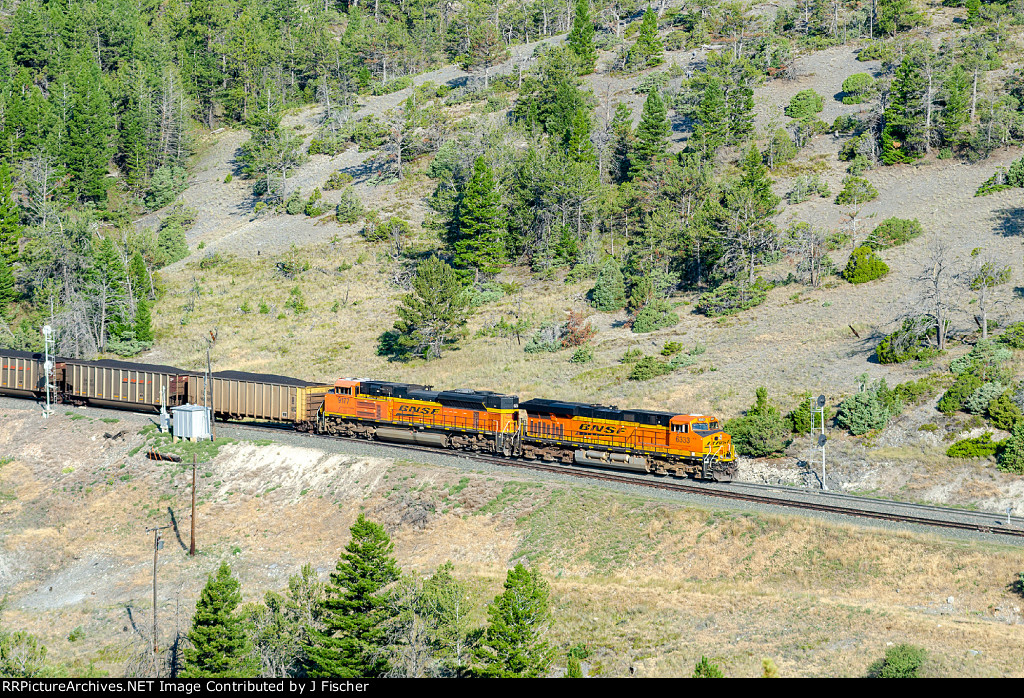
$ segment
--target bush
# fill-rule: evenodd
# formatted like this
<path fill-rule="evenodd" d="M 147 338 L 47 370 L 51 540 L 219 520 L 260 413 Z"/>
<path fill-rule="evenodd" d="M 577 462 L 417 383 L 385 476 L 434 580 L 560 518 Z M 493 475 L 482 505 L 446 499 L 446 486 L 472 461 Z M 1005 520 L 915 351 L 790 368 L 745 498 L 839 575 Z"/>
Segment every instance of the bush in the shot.
<path fill-rule="evenodd" d="M 337 190 L 341 189 L 353 181 L 353 176 L 340 170 L 332 173 L 322 188 L 325 191 Z"/>
<path fill-rule="evenodd" d="M 924 234 L 923 227 L 917 219 L 908 220 L 892 217 L 879 224 L 869 236 L 865 244 L 876 250 L 889 248 L 901 245 Z"/>
<path fill-rule="evenodd" d="M 315 188 L 306 203 L 304 209 L 305 215 L 309 217 L 319 217 L 325 212 L 323 198 L 320 188 Z"/>
<path fill-rule="evenodd" d="M 673 369 L 670 365 L 655 358 L 650 356 L 644 356 L 634 364 L 627 378 L 633 381 L 643 381 L 671 373 Z"/>
<path fill-rule="evenodd" d="M 305 312 L 309 309 L 302 294 L 301 289 L 297 284 L 290 292 L 290 297 L 285 303 L 285 307 L 293 310 L 295 314 L 300 314 Z"/>
<path fill-rule="evenodd" d="M 822 96 L 817 93 L 812 89 L 807 89 L 801 91 L 794 96 L 786 107 L 785 112 L 786 116 L 798 120 L 804 120 L 813 118 L 816 114 L 822 111 L 824 106 L 824 100 Z"/>
<path fill-rule="evenodd" d="M 874 83 L 874 79 L 867 73 L 857 73 L 850 76 L 844 80 L 842 87 L 844 94 L 841 101 L 845 104 L 858 104 L 867 100 L 870 96 Z"/>
<path fill-rule="evenodd" d="M 570 359 L 570 362 L 576 364 L 593 362 L 594 358 L 594 351 L 592 347 L 588 346 L 583 346 L 578 348 Z"/>
<path fill-rule="evenodd" d="M 918 678 L 920 668 L 926 657 L 926 651 L 918 647 L 901 643 L 887 650 L 884 659 L 877 661 L 869 668 L 868 676 L 874 678 Z"/>
<path fill-rule="evenodd" d="M 570 348 L 583 346 L 593 338 L 596 334 L 596 330 L 590 322 L 580 313 L 576 311 L 570 311 L 566 322 L 561 329 L 561 346 L 564 348 Z"/>
<path fill-rule="evenodd" d="M 1017 322 L 1008 326 L 1002 334 L 998 337 L 997 341 L 1014 349 L 1024 349 L 1024 322 Z"/>
<path fill-rule="evenodd" d="M 694 306 L 697 311 L 709 317 L 725 316 L 730 315 L 758 306 L 766 300 L 768 291 L 772 288 L 772 284 L 759 278 L 751 285 L 739 285 L 732 283 L 723 284 L 714 290 L 702 294 Z"/>
<path fill-rule="evenodd" d="M 947 449 L 946 455 L 952 458 L 967 459 L 986 458 L 993 455 L 1000 449 L 1002 442 L 991 442 L 992 432 L 985 432 L 981 436 L 973 438 L 958 440 Z"/>
<path fill-rule="evenodd" d="M 861 379 L 860 391 L 844 400 L 837 409 L 836 420 L 838 426 L 848 429 L 852 435 L 860 435 L 870 431 L 884 428 L 891 417 L 899 413 L 903 407 L 896 392 L 888 388 L 884 379 L 867 387 L 867 376 L 863 375 Z"/>
<path fill-rule="evenodd" d="M 812 406 L 813 396 L 808 392 L 803 395 L 796 408 L 785 416 L 792 432 L 802 434 L 810 433 L 821 429 L 821 413 L 817 411 L 816 404 Z M 827 408 L 825 418 L 826 424 L 831 415 Z"/>
<path fill-rule="evenodd" d="M 641 349 L 634 348 L 626 351 L 620 359 L 620 363 L 629 364 L 633 364 L 640 360 L 644 355 Z"/>
<path fill-rule="evenodd" d="M 964 402 L 964 410 L 969 413 L 983 415 L 987 414 L 989 404 L 1007 391 L 1007 386 L 1001 383 L 995 382 L 989 382 L 983 384 L 972 393 Z"/>
<path fill-rule="evenodd" d="M 336 207 L 335 214 L 337 223 L 342 224 L 354 223 L 363 217 L 364 211 L 361 202 L 353 190 L 349 187 L 342 191 L 340 200 Z"/>
<path fill-rule="evenodd" d="M 632 320 L 631 329 L 633 333 L 646 333 L 673 326 L 679 322 L 679 316 L 671 311 L 668 302 L 660 299 L 656 299 L 647 304 L 638 311 Z"/>
<path fill-rule="evenodd" d="M 935 380 L 928 378 L 922 378 L 915 381 L 910 381 L 897 385 L 894 390 L 897 397 L 902 405 L 915 405 L 920 404 L 934 396 L 940 389 Z"/>
<path fill-rule="evenodd" d="M 290 195 L 285 203 L 285 212 L 289 215 L 298 215 L 304 213 L 305 209 L 305 203 L 302 199 L 301 192 L 297 190 Z"/>
<path fill-rule="evenodd" d="M 867 245 L 862 245 L 854 250 L 842 274 L 845 279 L 851 283 L 856 284 L 868 282 L 885 276 L 889 271 L 887 264 Z"/>
<path fill-rule="evenodd" d="M 788 200 L 790 204 L 796 204 L 808 199 L 813 196 L 817 195 L 823 198 L 828 198 L 831 194 L 830 190 L 826 181 L 819 174 L 810 174 L 808 175 L 800 175 L 794 181 L 793 188 L 788 194 Z"/>
<path fill-rule="evenodd" d="M 834 202 L 839 205 L 844 205 L 851 204 L 855 205 L 867 202 L 877 198 L 878 192 L 870 182 L 864 178 L 851 175 L 847 175 L 843 180 L 843 187 Z"/>
<path fill-rule="evenodd" d="M 672 356 L 678 354 L 682 351 L 682 344 L 679 342 L 673 342 L 671 341 L 666 343 L 661 351 L 661 355 L 667 357 Z"/>
<path fill-rule="evenodd" d="M 879 362 L 883 364 L 901 363 L 912 360 L 920 360 L 934 355 L 938 352 L 924 344 L 929 335 L 930 320 L 925 317 L 905 319 L 901 328 L 888 335 L 880 341 L 875 350 Z"/>
<path fill-rule="evenodd" d="M 536 332 L 524 348 L 524 352 L 532 354 L 534 353 L 553 352 L 559 351 L 562 347 L 559 328 L 555 323 L 545 323 Z"/>
<path fill-rule="evenodd" d="M 962 408 L 967 400 L 984 384 L 984 380 L 973 371 L 965 371 L 959 375 L 955 382 L 943 395 L 938 404 L 938 410 L 947 415 L 951 415 Z"/>
<path fill-rule="evenodd" d="M 762 457 L 781 453 L 791 442 L 791 425 L 780 413 L 778 409 L 768 402 L 767 391 L 763 386 L 756 389 L 756 401 L 743 416 L 729 420 L 723 429 L 732 436 L 732 442 L 738 454 L 753 457 Z"/>
<path fill-rule="evenodd" d="M 1001 471 L 1019 474 L 1024 474 L 1024 420 L 1018 420 L 1012 432 L 1012 436 L 1003 443 L 1003 448 L 999 454 L 999 467 Z"/>
<path fill-rule="evenodd" d="M 1012 431 L 1017 423 L 1024 414 L 1014 402 L 1011 394 L 1012 390 L 1007 390 L 988 404 L 988 414 L 990 422 L 997 428 L 1007 431 Z"/>
<path fill-rule="evenodd" d="M 225 177 L 223 181 L 225 183 L 230 183 L 233 181 L 233 177 L 232 173 L 229 172 Z"/>
<path fill-rule="evenodd" d="M 307 152 L 308 155 L 325 154 L 325 155 L 334 156 L 348 148 L 348 141 L 341 138 L 327 138 L 315 138 L 311 140 Z"/>
<path fill-rule="evenodd" d="M 180 211 L 166 217 L 160 224 L 157 235 L 157 247 L 154 257 L 155 267 L 161 267 L 176 262 L 188 256 L 189 252 L 186 237 L 186 229 L 192 226 L 193 220 L 190 214 Z"/>
<path fill-rule="evenodd" d="M 975 196 L 983 196 L 1007 189 L 1024 187 L 1024 156 L 1012 163 L 1008 170 L 998 166 L 995 174 L 983 183 L 976 192 Z"/>
<path fill-rule="evenodd" d="M 866 154 L 857 153 L 850 161 L 850 163 L 847 168 L 847 172 L 852 175 L 857 176 L 861 175 L 866 171 L 871 168 L 871 162 Z"/>
<path fill-rule="evenodd" d="M 720 668 L 705 657 L 703 655 L 700 660 L 695 666 L 694 672 L 691 678 L 723 678 L 724 675 Z"/>

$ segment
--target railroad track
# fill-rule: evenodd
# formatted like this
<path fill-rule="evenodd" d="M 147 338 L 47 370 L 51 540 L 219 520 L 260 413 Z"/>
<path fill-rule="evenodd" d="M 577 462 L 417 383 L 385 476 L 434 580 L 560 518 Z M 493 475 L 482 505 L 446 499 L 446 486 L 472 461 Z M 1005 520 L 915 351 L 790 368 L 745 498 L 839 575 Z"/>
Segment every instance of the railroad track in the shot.
<path fill-rule="evenodd" d="M 564 464 L 517 458 L 507 458 L 472 452 L 444 451 L 429 447 L 373 441 L 359 438 L 321 435 L 294 431 L 285 425 L 227 423 L 225 427 L 265 433 L 268 429 L 284 431 L 314 439 L 325 438 L 392 448 L 402 451 L 419 451 L 436 455 L 452 456 L 507 467 L 512 467 L 599 481 L 711 497 L 853 517 L 938 528 L 993 534 L 1024 540 L 1024 517 L 1011 517 L 1008 522 L 996 514 L 911 503 L 774 485 L 762 485 L 754 483 L 733 483 L 713 484 L 677 479 L 671 476 L 640 476 L 588 467 L 584 469 Z"/>

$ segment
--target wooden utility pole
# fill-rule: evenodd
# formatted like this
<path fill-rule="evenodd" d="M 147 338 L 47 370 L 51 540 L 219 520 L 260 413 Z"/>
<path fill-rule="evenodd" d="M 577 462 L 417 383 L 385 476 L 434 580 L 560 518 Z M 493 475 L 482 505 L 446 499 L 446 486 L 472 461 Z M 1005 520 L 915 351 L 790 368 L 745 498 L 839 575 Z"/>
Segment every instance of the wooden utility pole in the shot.
<path fill-rule="evenodd" d="M 194 453 L 192 468 L 192 490 L 191 513 L 191 531 L 189 556 L 194 558 L 196 545 L 196 539 L 195 535 L 196 529 L 196 479 L 197 457 Z"/>
<path fill-rule="evenodd" d="M 170 527 L 170 525 L 163 526 L 147 529 L 147 533 L 151 531 L 154 533 L 153 582 L 153 672 L 154 678 L 158 678 L 159 674 L 158 667 L 158 636 L 157 613 L 157 575 L 158 553 L 163 546 L 163 542 L 160 536 L 159 531 Z"/>

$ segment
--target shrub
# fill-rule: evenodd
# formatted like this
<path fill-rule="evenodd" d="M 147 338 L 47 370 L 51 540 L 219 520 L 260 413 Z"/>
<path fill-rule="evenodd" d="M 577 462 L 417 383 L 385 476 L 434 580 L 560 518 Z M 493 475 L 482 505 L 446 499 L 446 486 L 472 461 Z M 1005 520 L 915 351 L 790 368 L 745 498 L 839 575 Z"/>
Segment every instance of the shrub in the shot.
<path fill-rule="evenodd" d="M 976 373 L 972 371 L 963 371 L 952 386 L 944 393 L 937 406 L 940 411 L 947 415 L 951 415 L 962 408 L 966 402 L 985 381 Z"/>
<path fill-rule="evenodd" d="M 187 187 L 187 172 L 183 167 L 165 165 L 160 167 L 154 172 L 150 182 L 150 186 L 145 198 L 145 206 L 151 210 L 159 209 L 173 202 L 177 195 Z"/>
<path fill-rule="evenodd" d="M 975 196 L 983 196 L 1007 189 L 1024 187 L 1024 156 L 1012 163 L 1008 169 L 998 167 L 995 174 L 983 183 L 976 192 Z"/>
<path fill-rule="evenodd" d="M 880 363 L 885 364 L 901 363 L 912 360 L 920 360 L 934 355 L 937 351 L 924 344 L 928 337 L 931 323 L 927 317 L 905 319 L 901 328 L 883 338 L 876 347 L 876 355 Z"/>
<path fill-rule="evenodd" d="M 634 364 L 627 378 L 633 381 L 643 381 L 671 373 L 673 369 L 670 365 L 655 358 L 650 356 L 644 356 Z"/>
<path fill-rule="evenodd" d="M 785 129 L 780 128 L 775 131 L 767 149 L 762 154 L 765 163 L 774 168 L 792 159 L 797 154 L 798 150 L 796 145 L 793 140 Z"/>
<path fill-rule="evenodd" d="M 528 343 L 524 347 L 524 351 L 531 354 L 535 353 L 552 352 L 556 352 L 562 348 L 559 327 L 554 323 L 544 323 L 535 333 Z"/>
<path fill-rule="evenodd" d="M 801 120 L 811 119 L 824 108 L 824 100 L 822 96 L 817 93 L 812 89 L 807 89 L 801 91 L 794 96 L 786 107 L 785 112 L 786 116 L 794 119 Z"/>
<path fill-rule="evenodd" d="M 705 657 L 703 655 L 700 660 L 695 666 L 694 672 L 691 678 L 723 678 L 724 675 L 720 668 Z"/>
<path fill-rule="evenodd" d="M 340 170 L 332 173 L 322 188 L 325 191 L 337 190 L 341 189 L 353 181 L 353 176 Z"/>
<path fill-rule="evenodd" d="M 300 314 L 305 312 L 309 309 L 302 294 L 301 289 L 297 284 L 291 291 L 289 299 L 285 303 L 285 307 L 293 310 L 295 314 Z"/>
<path fill-rule="evenodd" d="M 348 143 L 347 139 L 326 137 L 328 138 L 315 138 L 311 140 L 307 152 L 308 155 L 324 154 L 331 156 L 337 155 L 347 149 Z"/>
<path fill-rule="evenodd" d="M 1005 472 L 1009 472 L 1019 474 L 1024 474 L 1024 420 L 1018 420 L 1012 432 L 1012 436 L 1003 443 L 1003 448 L 999 455 L 999 468 Z"/>
<path fill-rule="evenodd" d="M 889 248 L 901 245 L 923 234 L 923 227 L 917 219 L 907 220 L 893 217 L 885 220 L 875 228 L 869 236 L 866 244 L 876 250 Z"/>
<path fill-rule="evenodd" d="M 305 209 L 305 203 L 302 199 L 301 192 L 297 190 L 290 195 L 285 203 L 285 212 L 289 215 L 298 215 L 304 213 Z"/>
<path fill-rule="evenodd" d="M 269 307 L 265 301 L 261 301 L 259 305 L 259 314 L 269 314 L 270 310 Z"/>
<path fill-rule="evenodd" d="M 865 178 L 849 175 L 843 178 L 843 187 L 834 202 L 839 205 L 845 205 L 850 204 L 855 205 L 869 201 L 877 198 L 878 193 L 874 186 Z"/>
<path fill-rule="evenodd" d="M 320 188 L 315 188 L 306 203 L 304 209 L 305 215 L 311 217 L 319 217 L 325 212 L 323 198 Z"/>
<path fill-rule="evenodd" d="M 679 342 L 673 342 L 671 341 L 666 343 L 661 351 L 661 355 L 667 357 L 672 356 L 678 354 L 682 351 L 682 344 Z"/>
<path fill-rule="evenodd" d="M 193 221 L 189 215 L 184 213 L 175 213 L 161 221 L 157 235 L 157 247 L 154 257 L 155 266 L 160 267 L 176 262 L 188 256 L 188 247 L 186 237 L 186 229 L 192 225 Z"/>
<path fill-rule="evenodd" d="M 787 196 L 790 204 L 796 204 L 808 199 L 812 196 L 817 195 L 823 198 L 828 198 L 831 194 L 830 190 L 826 181 L 819 174 L 811 174 L 807 175 L 800 175 L 794 181 L 793 187 Z"/>
<path fill-rule="evenodd" d="M 233 181 L 233 177 L 232 173 L 229 172 L 225 177 L 223 181 L 225 182 L 223 183 L 230 183 Z"/>
<path fill-rule="evenodd" d="M 983 384 L 972 393 L 964 402 L 964 410 L 972 414 L 978 414 L 982 415 L 987 414 L 989 404 L 994 400 L 1006 392 L 1007 388 L 1004 384 L 997 382 L 989 382 Z"/>
<path fill-rule="evenodd" d="M 336 207 L 335 213 L 336 217 L 336 221 L 340 224 L 354 223 L 363 217 L 364 211 L 363 207 L 359 199 L 355 193 L 351 188 L 347 188 L 342 191 L 340 200 Z"/>
<path fill-rule="evenodd" d="M 790 423 L 782 416 L 777 408 L 769 403 L 766 389 L 760 386 L 756 391 L 756 402 L 748 410 L 744 416 L 729 420 L 724 428 L 732 437 L 732 442 L 738 454 L 753 457 L 761 457 L 781 453 L 793 441 L 790 437 L 791 429 Z"/>
<path fill-rule="evenodd" d="M 817 411 L 816 405 L 812 406 L 813 397 L 808 391 L 802 397 L 796 408 L 786 415 L 786 419 L 790 426 L 791 431 L 801 434 L 805 434 L 821 429 L 821 413 Z M 826 423 L 831 416 L 828 409 L 826 409 L 825 419 Z"/>
<path fill-rule="evenodd" d="M 561 330 L 561 346 L 564 348 L 580 347 L 590 341 L 596 334 L 596 330 L 593 326 L 581 313 L 571 310 L 566 321 Z"/>
<path fill-rule="evenodd" d="M 1017 322 L 1008 326 L 1002 334 L 998 337 L 997 341 L 1014 349 L 1024 349 L 1024 322 Z"/>
<path fill-rule="evenodd" d="M 874 79 L 867 73 L 855 73 L 844 80 L 842 87 L 844 94 L 841 101 L 845 104 L 858 104 L 867 100 L 870 96 L 874 83 Z"/>
<path fill-rule="evenodd" d="M 588 346 L 582 346 L 575 351 L 569 361 L 576 364 L 593 362 L 594 358 L 594 351 L 592 347 Z"/>
<path fill-rule="evenodd" d="M 901 643 L 887 650 L 884 658 L 871 665 L 868 672 L 868 676 L 874 678 L 918 678 L 920 668 L 926 657 L 926 651 L 918 647 Z"/>
<path fill-rule="evenodd" d="M 857 176 L 861 175 L 866 171 L 871 168 L 871 162 L 866 154 L 857 153 L 850 161 L 850 163 L 847 168 L 847 172 L 852 175 Z"/>
<path fill-rule="evenodd" d="M 635 363 L 644 356 L 642 350 L 635 348 L 626 351 L 620 359 L 620 363 L 629 364 L 633 364 Z"/>
<path fill-rule="evenodd" d="M 709 317 L 725 316 L 730 315 L 758 306 L 766 300 L 768 291 L 772 288 L 772 284 L 759 278 L 751 285 L 740 285 L 732 283 L 723 284 L 714 290 L 702 294 L 694 306 L 697 311 Z"/>
<path fill-rule="evenodd" d="M 673 326 L 679 322 L 679 316 L 671 311 L 668 302 L 660 299 L 656 299 L 645 305 L 637 312 L 632 321 L 631 330 L 635 333 L 646 333 Z"/>
<path fill-rule="evenodd" d="M 989 419 L 993 426 L 1006 431 L 1012 431 L 1016 424 L 1024 414 L 1014 402 L 1011 394 L 1012 390 L 1007 390 L 988 404 L 988 413 Z"/>
<path fill-rule="evenodd" d="M 967 459 L 986 458 L 995 454 L 1002 444 L 1002 442 L 991 442 L 992 432 L 985 432 L 981 436 L 973 438 L 958 440 L 947 449 L 946 455 L 952 458 Z"/>
<path fill-rule="evenodd" d="M 897 397 L 902 405 L 915 405 L 920 404 L 934 396 L 940 389 L 935 380 L 928 378 L 922 378 L 915 381 L 910 381 L 897 385 L 894 390 Z"/>
<path fill-rule="evenodd" d="M 884 379 L 873 384 L 869 387 L 866 382 L 868 377 L 864 374 L 861 378 L 860 391 L 845 399 L 837 409 L 836 422 L 839 426 L 848 429 L 852 435 L 860 435 L 870 431 L 884 428 L 891 417 L 899 413 L 902 408 L 898 395 L 888 388 Z"/>
<path fill-rule="evenodd" d="M 886 263 L 867 245 L 862 245 L 854 250 L 842 275 L 849 282 L 855 284 L 863 283 L 880 278 L 887 274 L 889 269 Z"/>

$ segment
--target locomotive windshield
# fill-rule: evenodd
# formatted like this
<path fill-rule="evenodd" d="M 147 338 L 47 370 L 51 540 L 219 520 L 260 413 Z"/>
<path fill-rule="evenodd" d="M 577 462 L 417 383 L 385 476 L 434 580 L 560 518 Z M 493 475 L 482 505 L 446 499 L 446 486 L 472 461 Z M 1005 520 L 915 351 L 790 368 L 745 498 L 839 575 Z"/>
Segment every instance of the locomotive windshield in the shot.
<path fill-rule="evenodd" d="M 712 431 L 716 431 L 720 429 L 719 423 L 716 419 L 709 422 L 693 422 L 693 430 L 700 433 L 707 433 Z"/>

